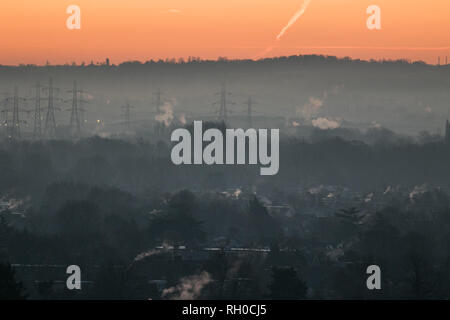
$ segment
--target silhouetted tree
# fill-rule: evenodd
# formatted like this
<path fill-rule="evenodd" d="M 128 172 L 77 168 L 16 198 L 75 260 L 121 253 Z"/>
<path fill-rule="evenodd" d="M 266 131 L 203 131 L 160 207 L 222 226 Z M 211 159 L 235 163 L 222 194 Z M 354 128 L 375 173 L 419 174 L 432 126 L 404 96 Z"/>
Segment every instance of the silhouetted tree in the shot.
<path fill-rule="evenodd" d="M 100 234 L 100 215 L 98 206 L 94 203 L 87 201 L 69 201 L 60 208 L 56 214 L 59 225 L 62 234 L 71 236 L 87 238 L 95 236 Z"/>
<path fill-rule="evenodd" d="M 306 298 L 307 292 L 307 287 L 306 283 L 299 278 L 294 268 L 290 267 L 272 267 L 272 281 L 269 286 L 270 292 L 270 297 L 274 299 L 297 300 Z"/>
<path fill-rule="evenodd" d="M 9 263 L 0 263 L 0 300 L 24 300 L 26 297 L 23 286 L 21 282 L 16 280 L 15 271 Z"/>
<path fill-rule="evenodd" d="M 4 216 L 0 216 L 0 263 L 4 261 L 8 258 L 8 239 L 11 233 L 11 228 L 8 224 L 5 217 Z"/>
<path fill-rule="evenodd" d="M 205 240 L 206 235 L 201 222 L 194 218 L 192 214 L 196 207 L 196 200 L 194 195 L 189 191 L 184 190 L 174 195 L 169 201 L 167 208 L 162 212 L 158 213 L 151 217 L 149 227 L 149 233 L 152 238 L 161 241 L 169 241 L 175 244 L 196 244 Z"/>
<path fill-rule="evenodd" d="M 255 195 L 249 202 L 248 208 L 249 228 L 253 232 L 253 236 L 257 238 L 267 245 L 273 242 L 273 239 L 280 235 L 281 231 L 278 223 L 269 213 L 267 209 L 259 200 Z"/>

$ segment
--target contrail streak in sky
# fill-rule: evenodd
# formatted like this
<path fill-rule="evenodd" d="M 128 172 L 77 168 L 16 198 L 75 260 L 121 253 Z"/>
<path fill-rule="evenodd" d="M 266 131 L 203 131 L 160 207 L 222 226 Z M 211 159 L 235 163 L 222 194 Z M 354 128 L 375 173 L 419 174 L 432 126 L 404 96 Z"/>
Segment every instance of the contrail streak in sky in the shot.
<path fill-rule="evenodd" d="M 275 41 L 279 41 L 281 38 L 290 27 L 303 15 L 306 10 L 308 6 L 312 0 L 304 0 L 304 1 L 301 7 L 293 16 L 289 21 L 286 26 L 282 29 L 276 38 Z M 254 59 L 258 59 L 272 51 L 275 46 L 271 45 L 271 46 L 267 47 L 264 51 L 258 54 L 254 57 Z"/>
<path fill-rule="evenodd" d="M 302 6 L 294 15 L 289 21 L 287 25 L 283 28 L 276 38 L 277 40 L 281 40 L 280 39 L 289 28 L 303 15 L 306 10 L 308 6 L 312 0 L 305 0 L 302 5 Z"/>

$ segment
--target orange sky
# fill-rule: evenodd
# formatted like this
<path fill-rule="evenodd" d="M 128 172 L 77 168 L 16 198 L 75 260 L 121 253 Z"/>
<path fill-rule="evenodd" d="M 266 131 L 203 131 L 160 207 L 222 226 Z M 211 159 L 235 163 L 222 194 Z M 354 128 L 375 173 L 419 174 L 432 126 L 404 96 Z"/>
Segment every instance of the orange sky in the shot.
<path fill-rule="evenodd" d="M 107 56 L 114 63 L 125 61 L 194 56 L 205 58 L 216 58 L 220 56 L 231 58 L 252 58 L 274 43 L 276 47 L 265 56 L 272 56 L 316 53 L 366 59 L 404 58 L 436 64 L 438 55 L 444 63 L 446 54 L 450 57 L 450 0 L 313 0 L 304 14 L 276 44 L 274 39 L 296 11 L 302 6 L 302 0 L 72 0 L 0 0 L 0 64 L 44 64 L 47 60 L 53 64 L 77 62 L 103 61 Z M 382 31 L 369 31 L 366 27 L 366 8 L 372 4 L 380 5 L 382 12 Z M 66 25 L 66 7 L 72 4 L 80 5 L 82 17 L 82 30 L 67 30 Z"/>

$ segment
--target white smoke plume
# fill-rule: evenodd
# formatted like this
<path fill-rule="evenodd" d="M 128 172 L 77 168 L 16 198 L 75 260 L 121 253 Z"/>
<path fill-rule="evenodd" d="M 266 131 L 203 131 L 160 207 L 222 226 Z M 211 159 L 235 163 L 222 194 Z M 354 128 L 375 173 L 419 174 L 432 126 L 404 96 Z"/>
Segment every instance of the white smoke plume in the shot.
<path fill-rule="evenodd" d="M 366 203 L 371 202 L 374 196 L 374 193 L 369 193 L 364 200 Z"/>
<path fill-rule="evenodd" d="M 383 193 L 383 195 L 385 195 L 391 192 L 392 192 L 392 187 L 390 186 L 389 185 Z"/>
<path fill-rule="evenodd" d="M 313 126 L 323 130 L 331 129 L 335 129 L 339 127 L 340 127 L 340 125 L 337 121 L 328 119 L 326 118 L 318 118 L 312 120 L 312 124 Z"/>
<path fill-rule="evenodd" d="M 157 249 L 154 249 L 150 250 L 143 252 L 139 254 L 134 258 L 134 262 L 137 262 L 143 260 L 143 259 L 154 255 L 161 254 L 162 252 L 162 251 Z"/>
<path fill-rule="evenodd" d="M 169 126 L 172 122 L 174 118 L 173 106 L 172 102 L 168 101 L 167 101 L 159 108 L 160 112 L 160 113 L 155 116 L 155 120 L 158 122 L 163 123 L 166 125 L 164 126 Z"/>
<path fill-rule="evenodd" d="M 136 262 L 148 257 L 166 252 L 171 248 L 170 244 L 168 242 L 164 241 L 160 247 L 156 249 L 151 249 L 147 251 L 145 251 L 139 254 L 135 257 L 133 261 Z"/>
<path fill-rule="evenodd" d="M 24 199 L 15 199 L 11 198 L 11 199 L 4 198 L 0 198 L 0 211 L 3 209 L 13 210 L 17 210 L 24 205 L 26 205 L 24 204 L 30 200 L 30 198 L 28 197 Z"/>
<path fill-rule="evenodd" d="M 324 104 L 327 99 L 328 99 L 329 95 L 328 91 L 324 91 L 321 97 L 310 97 L 307 103 L 304 104 L 303 107 L 298 107 L 296 111 L 296 112 L 299 116 L 305 118 L 303 119 L 308 120 L 310 119 L 317 114 L 320 109 Z M 343 86 L 344 85 L 335 85 L 331 90 L 331 95 L 336 95 L 340 91 Z"/>
<path fill-rule="evenodd" d="M 378 122 L 374 121 L 372 121 L 371 126 L 372 128 L 376 128 L 377 129 L 381 128 L 381 126 Z"/>
<path fill-rule="evenodd" d="M 429 186 L 426 184 L 424 184 L 420 186 L 415 186 L 413 190 L 410 192 L 409 197 L 411 201 L 415 201 L 416 199 L 430 190 Z"/>
<path fill-rule="evenodd" d="M 310 97 L 307 103 L 301 108 L 297 108 L 297 113 L 302 117 L 305 119 L 311 119 L 312 116 L 316 115 L 321 107 L 323 106 L 324 102 L 324 98 L 322 98 Z M 326 93 L 323 94 L 326 95 Z"/>
<path fill-rule="evenodd" d="M 180 114 L 178 117 L 179 122 L 184 125 L 187 123 L 186 118 L 184 114 Z"/>
<path fill-rule="evenodd" d="M 162 297 L 167 297 L 172 300 L 192 300 L 197 299 L 200 295 L 204 287 L 211 282 L 212 282 L 212 278 L 208 272 L 203 271 L 202 273 L 182 278 L 177 286 L 166 289 L 164 289 L 162 293 Z"/>
<path fill-rule="evenodd" d="M 91 94 L 84 92 L 83 92 L 79 94 L 80 98 L 88 101 L 92 101 L 94 98 L 95 97 Z"/>
<path fill-rule="evenodd" d="M 305 0 L 302 5 L 301 7 L 293 16 L 289 21 L 287 24 L 281 31 L 276 38 L 276 39 L 278 42 L 281 38 L 290 27 L 304 14 L 307 8 L 311 2 L 313 0 Z"/>

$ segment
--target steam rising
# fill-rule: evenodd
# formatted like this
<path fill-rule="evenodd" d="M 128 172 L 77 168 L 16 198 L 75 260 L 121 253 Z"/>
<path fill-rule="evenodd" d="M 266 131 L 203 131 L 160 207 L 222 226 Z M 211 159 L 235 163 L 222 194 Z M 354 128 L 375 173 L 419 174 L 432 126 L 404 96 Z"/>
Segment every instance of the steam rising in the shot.
<path fill-rule="evenodd" d="M 166 125 L 164 126 L 169 126 L 172 122 L 174 118 L 174 115 L 172 102 L 167 101 L 159 108 L 160 112 L 160 113 L 155 116 L 155 120 L 158 122 L 163 123 Z"/>
<path fill-rule="evenodd" d="M 330 94 L 329 91 L 324 91 L 320 97 L 310 97 L 308 101 L 302 106 L 304 107 L 298 107 L 296 111 L 297 114 L 301 117 L 306 120 L 309 120 L 313 118 L 311 117 L 317 116 L 318 113 L 320 109 L 325 103 L 329 96 L 330 95 L 336 94 L 340 91 L 343 86 L 344 85 L 337 85 L 332 88 Z"/>
<path fill-rule="evenodd" d="M 318 119 L 313 119 L 312 122 L 313 126 L 319 128 L 323 130 L 330 129 L 335 129 L 339 127 L 340 127 L 340 125 L 337 121 L 328 119 L 326 118 L 316 118 Z"/>
<path fill-rule="evenodd" d="M 310 97 L 308 101 L 302 108 L 298 108 L 297 111 L 303 118 L 307 119 L 311 119 L 312 116 L 316 115 L 320 108 L 323 106 L 325 98 L 327 97 L 327 93 L 325 92 L 323 96 L 324 97 L 318 98 L 314 97 Z"/>
<path fill-rule="evenodd" d="M 180 114 L 178 118 L 179 122 L 184 125 L 187 123 L 186 118 L 184 114 Z"/>
<path fill-rule="evenodd" d="M 206 285 L 212 282 L 212 278 L 208 272 L 204 271 L 198 275 L 195 275 L 182 278 L 177 286 L 166 289 L 164 289 L 162 293 L 162 297 L 167 297 L 173 300 L 192 300 L 196 299 L 200 296 L 201 292 Z"/>
<path fill-rule="evenodd" d="M 91 94 L 84 92 L 80 94 L 80 98 L 88 101 L 92 101 L 94 98 L 95 97 Z"/>
<path fill-rule="evenodd" d="M 426 184 L 424 184 L 420 186 L 415 186 L 413 190 L 410 192 L 409 197 L 411 201 L 413 201 L 417 199 L 420 196 L 424 194 L 429 191 L 430 187 Z"/>
<path fill-rule="evenodd" d="M 155 255 L 161 254 L 163 251 L 155 249 L 151 249 L 153 250 L 150 250 L 143 252 L 139 254 L 134 258 L 134 262 L 137 262 L 142 260 L 148 257 Z"/>

